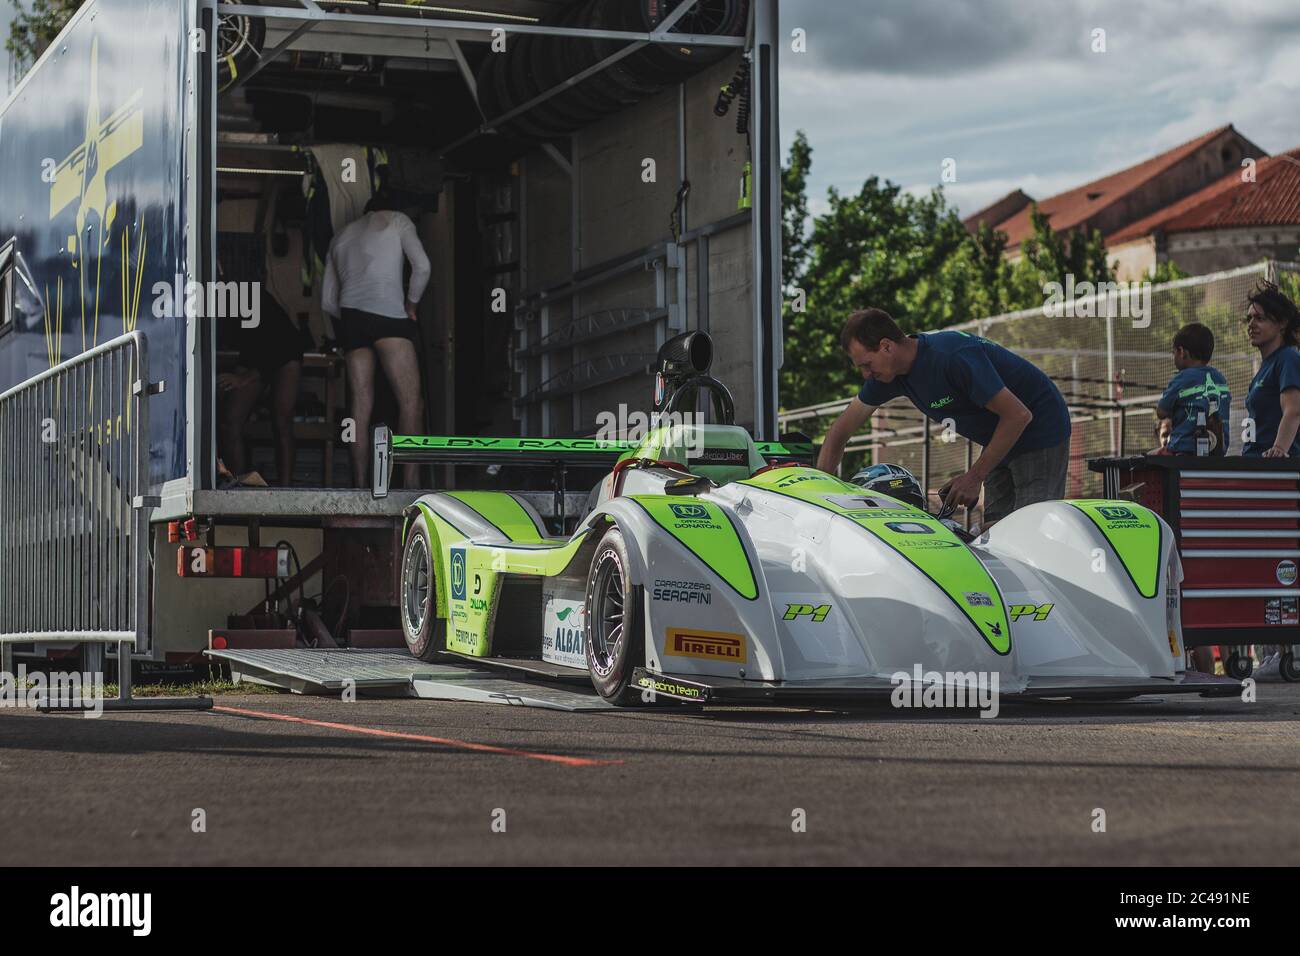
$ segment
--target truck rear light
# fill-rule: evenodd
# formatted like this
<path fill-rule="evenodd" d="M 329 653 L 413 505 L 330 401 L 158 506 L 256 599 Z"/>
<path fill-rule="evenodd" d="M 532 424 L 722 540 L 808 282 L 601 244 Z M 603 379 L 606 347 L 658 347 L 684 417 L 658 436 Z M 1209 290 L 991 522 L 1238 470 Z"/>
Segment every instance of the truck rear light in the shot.
<path fill-rule="evenodd" d="M 168 543 L 174 543 L 185 541 L 193 541 L 199 538 L 202 530 L 196 518 L 190 518 L 184 521 L 176 520 L 169 521 L 167 526 Z"/>
<path fill-rule="evenodd" d="M 177 574 L 181 577 L 244 578 L 288 578 L 290 574 L 289 548 L 217 547 L 183 547 L 177 551 Z"/>

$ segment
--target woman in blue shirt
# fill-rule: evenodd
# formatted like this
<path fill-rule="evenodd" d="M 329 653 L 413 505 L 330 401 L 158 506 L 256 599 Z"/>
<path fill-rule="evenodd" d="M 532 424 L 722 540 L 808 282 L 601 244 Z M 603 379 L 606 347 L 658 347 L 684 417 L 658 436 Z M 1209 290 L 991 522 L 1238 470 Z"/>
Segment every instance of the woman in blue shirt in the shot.
<path fill-rule="evenodd" d="M 1254 441 L 1244 442 L 1243 455 L 1256 457 L 1277 457 L 1300 456 L 1300 441 L 1296 438 L 1300 427 L 1300 351 L 1296 348 L 1300 333 L 1300 313 L 1295 304 L 1272 283 L 1264 282 L 1249 298 L 1247 331 L 1251 344 L 1260 351 L 1262 362 L 1251 383 L 1245 399 L 1248 417 L 1254 424 Z"/>

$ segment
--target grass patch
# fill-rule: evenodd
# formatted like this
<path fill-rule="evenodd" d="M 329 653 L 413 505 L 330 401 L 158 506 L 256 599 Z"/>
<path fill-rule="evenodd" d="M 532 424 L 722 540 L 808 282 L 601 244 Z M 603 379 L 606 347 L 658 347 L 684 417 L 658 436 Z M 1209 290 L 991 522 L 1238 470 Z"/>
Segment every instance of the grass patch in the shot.
<path fill-rule="evenodd" d="M 284 692 L 276 688 L 252 683 L 243 683 L 237 684 L 229 680 L 220 679 L 185 683 L 140 683 L 132 685 L 132 696 L 138 698 L 161 697 L 189 697 L 204 696 L 213 697 L 231 695 L 276 695 Z M 120 692 L 116 682 L 104 684 L 104 693 L 106 698 L 116 698 Z"/>

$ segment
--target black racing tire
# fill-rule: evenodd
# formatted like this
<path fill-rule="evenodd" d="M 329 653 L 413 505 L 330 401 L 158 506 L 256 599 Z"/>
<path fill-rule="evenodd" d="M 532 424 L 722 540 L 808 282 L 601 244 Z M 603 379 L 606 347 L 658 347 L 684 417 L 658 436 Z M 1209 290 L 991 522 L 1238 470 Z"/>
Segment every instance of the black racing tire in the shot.
<path fill-rule="evenodd" d="M 1252 674 L 1252 664 L 1250 656 L 1232 652 L 1224 663 L 1225 672 L 1231 677 L 1238 680 L 1244 680 Z"/>
<path fill-rule="evenodd" d="M 725 58 L 733 52 L 733 48 L 706 46 L 683 46 L 656 43 L 648 45 L 627 58 L 629 68 L 646 78 L 663 77 L 671 81 L 682 80 Z M 697 0 L 696 7 L 675 26 L 673 33 L 723 36 L 739 36 L 745 33 L 748 23 L 748 0 Z M 676 8 L 682 0 L 618 0 L 616 6 L 624 28 L 636 32 L 653 32 Z"/>
<path fill-rule="evenodd" d="M 520 64 L 529 96 L 535 96 L 561 83 L 572 74 L 565 72 L 564 61 L 566 49 L 573 41 L 556 38 L 546 38 L 544 42 L 531 44 L 527 51 L 526 61 Z M 550 107 L 544 115 L 557 128 L 577 129 L 603 117 L 612 107 L 586 102 L 585 98 L 573 96 L 575 88 L 570 87 L 544 103 L 541 107 Z M 556 26 L 571 26 L 573 9 L 571 8 L 555 20 Z"/>
<path fill-rule="evenodd" d="M 400 612 L 403 633 L 408 649 L 413 656 L 425 661 L 433 661 L 446 647 L 446 620 L 437 617 L 435 567 L 432 546 L 433 537 L 428 527 L 425 515 L 421 512 L 412 519 L 403 548 L 400 582 Z"/>
<path fill-rule="evenodd" d="M 1286 650 L 1281 655 L 1279 661 L 1279 667 L 1280 673 L 1283 679 L 1288 682 L 1300 682 L 1300 667 L 1297 663 L 1294 652 L 1290 650 Z"/>
<path fill-rule="evenodd" d="M 609 66 L 599 75 L 600 79 L 618 91 L 618 95 L 636 100 L 658 93 L 670 79 L 662 76 L 643 76 L 629 66 L 629 57 Z M 579 10 L 575 20 L 585 28 L 607 30 L 627 29 L 618 7 L 619 0 L 591 0 Z M 578 51 L 575 55 L 585 61 L 584 67 L 600 61 L 616 52 L 622 44 L 618 41 L 588 38 L 578 41 Z"/>
<path fill-rule="evenodd" d="M 640 97 L 630 95 L 609 78 L 607 74 L 596 74 L 571 88 L 566 95 L 585 109 L 599 110 L 601 116 L 616 112 L 636 103 Z M 543 74 L 543 78 L 552 84 L 560 82 L 594 65 L 594 49 L 585 39 L 559 40 L 556 57 L 543 60 L 543 69 L 550 69 L 549 74 Z M 585 6 L 576 4 L 566 9 L 558 21 L 560 25 L 570 27 L 587 27 Z"/>
<path fill-rule="evenodd" d="M 603 698 L 617 706 L 628 706 L 640 703 L 640 694 L 632 684 L 633 671 L 644 663 L 645 653 L 644 591 L 642 586 L 632 584 L 629 575 L 631 566 L 623 533 L 615 526 L 607 531 L 597 546 L 588 577 L 585 604 L 585 649 L 589 673 L 594 687 Z"/>
<path fill-rule="evenodd" d="M 491 98 L 496 108 L 487 115 L 489 120 L 514 108 L 522 103 L 513 87 L 511 60 L 523 54 L 531 37 L 526 36 L 515 41 L 515 45 L 508 48 L 508 52 L 488 55 L 499 60 L 488 74 L 492 84 Z M 524 113 L 510 120 L 501 127 L 501 132 L 526 142 L 542 143 L 555 138 L 555 133 L 536 122 L 534 114 Z M 480 89 L 481 98 L 484 92 Z"/>
<path fill-rule="evenodd" d="M 257 60 L 264 45 L 266 25 L 265 18 L 238 14 L 228 15 L 219 15 L 215 54 L 217 61 L 217 88 L 219 92 L 225 91 Z M 239 4 L 244 0 L 226 0 L 232 4 Z"/>

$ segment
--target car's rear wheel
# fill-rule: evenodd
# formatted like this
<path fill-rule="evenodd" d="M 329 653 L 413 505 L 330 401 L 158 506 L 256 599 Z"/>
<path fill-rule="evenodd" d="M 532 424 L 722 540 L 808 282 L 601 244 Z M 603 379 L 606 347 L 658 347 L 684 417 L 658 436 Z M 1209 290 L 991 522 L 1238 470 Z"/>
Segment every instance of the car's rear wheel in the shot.
<path fill-rule="evenodd" d="M 632 584 L 629 575 L 630 564 L 625 540 L 617 527 L 610 527 L 598 545 L 589 574 L 585 600 L 586 656 L 592 683 L 603 698 L 619 706 L 627 706 L 639 702 L 639 694 L 631 684 L 634 668 L 644 660 L 644 610 L 643 587 Z"/>
<path fill-rule="evenodd" d="M 401 577 L 401 615 L 404 638 L 412 655 L 426 661 L 432 661 L 445 647 L 445 620 L 437 618 L 432 538 L 422 513 L 413 518 L 403 550 Z"/>
<path fill-rule="evenodd" d="M 1280 674 L 1285 681 L 1290 682 L 1300 682 L 1300 669 L 1293 651 L 1287 650 L 1280 655 L 1279 664 L 1279 668 Z"/>

